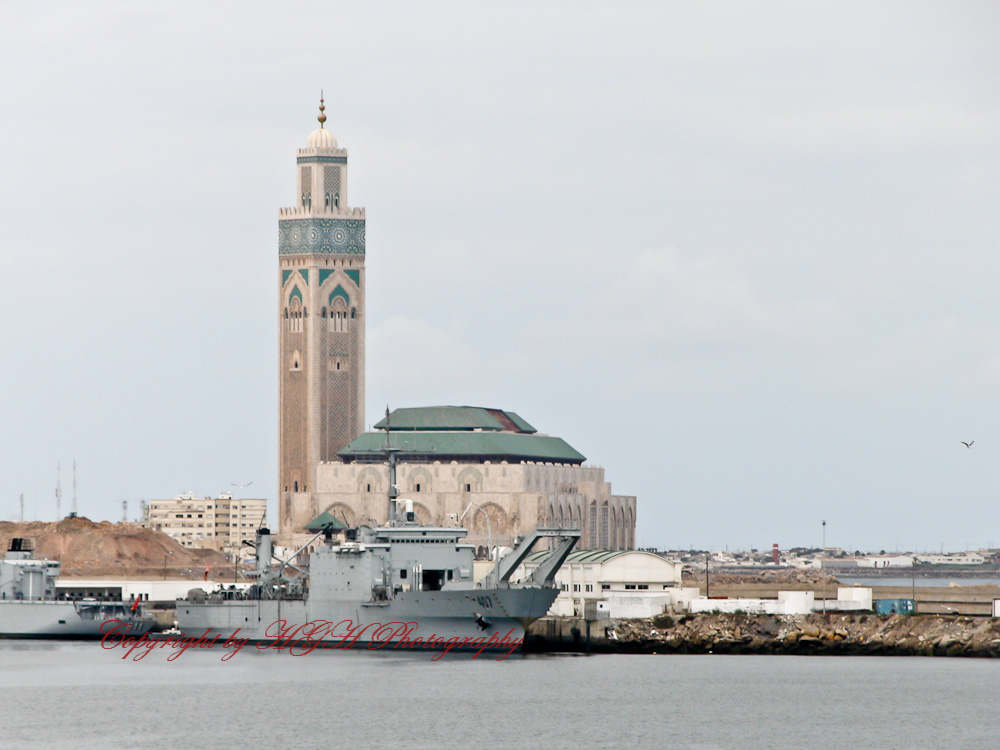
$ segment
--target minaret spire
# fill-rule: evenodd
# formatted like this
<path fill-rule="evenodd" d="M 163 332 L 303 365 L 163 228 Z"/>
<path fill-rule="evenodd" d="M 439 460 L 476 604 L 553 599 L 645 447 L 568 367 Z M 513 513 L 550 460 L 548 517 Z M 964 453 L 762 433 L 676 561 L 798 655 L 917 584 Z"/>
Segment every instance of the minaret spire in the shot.
<path fill-rule="evenodd" d="M 320 124 L 320 127 L 323 128 L 326 120 L 324 101 L 322 88 L 319 107 L 320 113 L 317 118 Z"/>

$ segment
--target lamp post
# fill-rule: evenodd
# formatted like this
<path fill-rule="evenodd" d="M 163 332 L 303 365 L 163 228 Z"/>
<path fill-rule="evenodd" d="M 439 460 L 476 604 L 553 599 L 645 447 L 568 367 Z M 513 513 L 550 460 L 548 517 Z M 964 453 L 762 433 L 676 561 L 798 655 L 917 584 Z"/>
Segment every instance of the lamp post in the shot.
<path fill-rule="evenodd" d="M 705 566 L 705 576 L 706 594 L 706 598 L 710 598 L 709 566 L 710 553 L 706 551 Z"/>
<path fill-rule="evenodd" d="M 465 510 L 459 518 L 459 523 L 461 524 L 470 508 L 475 507 L 478 512 L 482 512 L 486 520 L 488 537 L 488 557 L 492 558 L 492 542 L 491 525 L 489 515 L 481 506 L 473 501 L 470 501 Z M 474 519 L 475 514 L 474 512 L 473 517 Z"/>

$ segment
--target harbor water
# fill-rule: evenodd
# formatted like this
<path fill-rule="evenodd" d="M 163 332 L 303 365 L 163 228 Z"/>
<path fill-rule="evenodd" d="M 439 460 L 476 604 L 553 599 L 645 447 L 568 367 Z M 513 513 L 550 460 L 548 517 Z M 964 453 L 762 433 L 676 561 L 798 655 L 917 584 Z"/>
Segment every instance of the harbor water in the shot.
<path fill-rule="evenodd" d="M 219 748 L 252 747 L 323 748 L 606 748 L 994 748 L 1000 737 L 1000 714 L 995 709 L 1000 690 L 1000 661 L 938 658 L 833 657 L 687 655 L 513 656 L 500 662 L 493 656 L 447 655 L 435 661 L 430 653 L 331 651 L 302 655 L 246 648 L 225 661 L 223 649 L 185 651 L 169 662 L 172 651 L 153 651 L 137 662 L 92 642 L 32 642 L 0 641 L 0 746 L 15 748 Z"/>
<path fill-rule="evenodd" d="M 861 577 L 837 576 L 842 585 L 856 585 L 875 588 L 884 587 L 903 587 L 914 586 L 918 588 L 945 587 L 955 586 L 961 587 L 989 585 L 1000 586 L 1000 578 L 994 577 L 967 578 L 953 577 L 912 577 L 908 576 L 886 577 Z"/>

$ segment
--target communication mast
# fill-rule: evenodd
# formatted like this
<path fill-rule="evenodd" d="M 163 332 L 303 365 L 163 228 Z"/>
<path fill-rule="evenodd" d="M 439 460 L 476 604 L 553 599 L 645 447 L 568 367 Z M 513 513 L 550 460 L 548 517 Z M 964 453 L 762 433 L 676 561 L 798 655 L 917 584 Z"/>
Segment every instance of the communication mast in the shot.
<path fill-rule="evenodd" d="M 59 462 L 57 462 L 57 479 L 55 493 L 57 517 L 56 520 L 58 521 L 62 519 L 61 512 L 61 466 Z"/>

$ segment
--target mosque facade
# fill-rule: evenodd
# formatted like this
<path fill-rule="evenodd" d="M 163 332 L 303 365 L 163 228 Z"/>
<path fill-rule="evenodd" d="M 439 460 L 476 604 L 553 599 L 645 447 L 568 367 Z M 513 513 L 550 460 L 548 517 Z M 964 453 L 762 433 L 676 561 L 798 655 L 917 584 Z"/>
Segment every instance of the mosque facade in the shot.
<path fill-rule="evenodd" d="M 305 528 L 321 513 L 351 526 L 384 524 L 388 516 L 388 450 L 397 456 L 397 489 L 400 497 L 410 500 L 418 521 L 470 529 L 467 540 L 484 553 L 491 546 L 511 546 L 515 538 L 540 526 L 560 525 L 582 529 L 581 549 L 634 549 L 636 497 L 614 495 L 601 467 L 584 465 L 585 457 L 560 438 L 541 433 L 514 412 L 494 408 L 455 406 L 398 409 L 364 433 L 365 251 L 365 212 L 347 203 L 347 152 L 325 126 L 324 104 L 321 99 L 319 123 L 297 155 L 297 206 L 280 210 L 279 221 L 279 530 L 288 545 L 303 538 Z"/>

